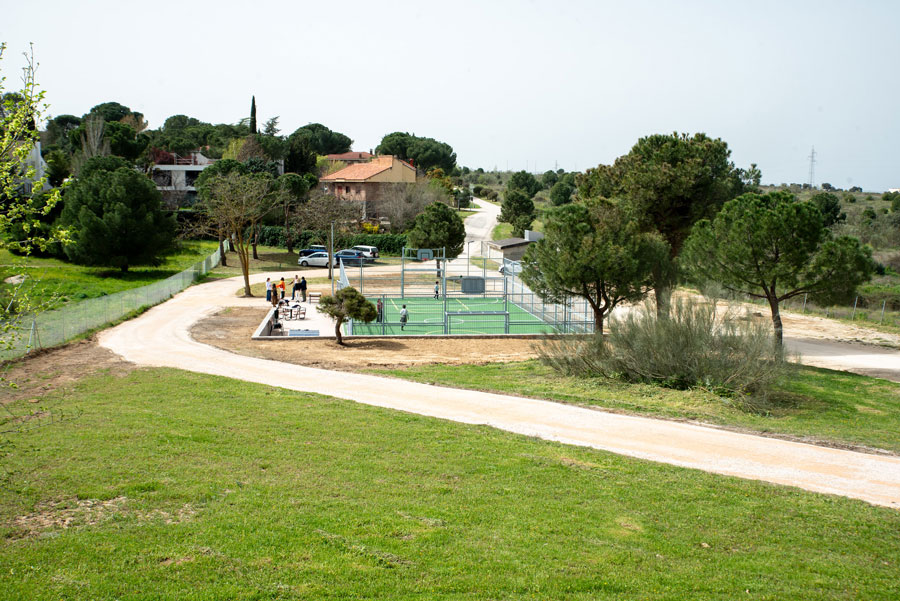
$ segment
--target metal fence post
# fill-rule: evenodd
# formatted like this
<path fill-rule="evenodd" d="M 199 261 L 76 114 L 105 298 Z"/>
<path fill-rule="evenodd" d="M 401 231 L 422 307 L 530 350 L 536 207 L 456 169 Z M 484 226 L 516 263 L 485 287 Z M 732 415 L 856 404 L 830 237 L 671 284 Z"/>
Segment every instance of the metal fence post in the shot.
<path fill-rule="evenodd" d="M 858 301 L 858 297 L 857 295 L 854 301 L 853 311 L 852 313 L 851 320 L 855 319 L 855 317 L 857 306 Z"/>
<path fill-rule="evenodd" d="M 882 311 L 881 309 L 880 323 L 883 323 L 884 314 L 885 310 L 886 302 L 886 298 L 883 302 Z"/>

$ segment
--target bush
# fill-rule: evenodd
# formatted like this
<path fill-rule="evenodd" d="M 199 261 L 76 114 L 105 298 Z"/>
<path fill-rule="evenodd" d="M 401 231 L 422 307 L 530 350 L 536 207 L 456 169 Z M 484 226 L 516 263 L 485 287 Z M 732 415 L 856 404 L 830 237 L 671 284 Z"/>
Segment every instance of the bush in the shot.
<path fill-rule="evenodd" d="M 761 407 L 765 402 L 773 384 L 783 373 L 785 362 L 775 359 L 771 325 L 754 321 L 742 311 L 731 309 L 721 312 L 711 303 L 699 303 L 682 300 L 673 303 L 668 319 L 658 319 L 654 307 L 647 303 L 642 309 L 629 312 L 624 318 L 610 320 L 607 337 L 598 335 L 576 338 L 567 337 L 553 338 L 540 350 L 541 361 L 565 374 L 584 377 L 598 376 L 642 383 L 652 383 L 679 389 L 698 387 L 741 400 L 751 407 Z"/>

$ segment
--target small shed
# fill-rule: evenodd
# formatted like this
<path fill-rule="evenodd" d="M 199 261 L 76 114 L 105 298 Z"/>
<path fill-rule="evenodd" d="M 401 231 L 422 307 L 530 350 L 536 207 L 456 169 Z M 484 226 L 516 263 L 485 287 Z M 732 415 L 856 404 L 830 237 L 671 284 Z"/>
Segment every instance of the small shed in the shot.
<path fill-rule="evenodd" d="M 521 238 L 509 238 L 507 239 L 487 242 L 488 246 L 500 252 L 503 258 L 514 261 L 520 261 L 524 255 L 527 248 L 531 241 Z"/>

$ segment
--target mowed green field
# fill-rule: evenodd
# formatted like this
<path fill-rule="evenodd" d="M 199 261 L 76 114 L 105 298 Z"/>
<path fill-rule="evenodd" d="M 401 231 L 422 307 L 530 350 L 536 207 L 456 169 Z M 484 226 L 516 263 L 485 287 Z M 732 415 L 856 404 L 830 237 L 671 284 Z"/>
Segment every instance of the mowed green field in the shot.
<path fill-rule="evenodd" d="M 124 273 L 116 269 L 81 266 L 57 259 L 30 256 L 25 258 L 13 255 L 5 250 L 0 250 L 0 280 L 21 273 L 24 261 L 31 280 L 27 280 L 25 285 L 32 294 L 55 300 L 55 306 L 108 295 L 145 286 L 175 275 L 196 263 L 202 261 L 217 249 L 217 243 L 212 241 L 185 241 L 178 250 L 163 258 L 158 267 L 134 267 Z M 0 287 L 12 293 L 16 286 L 0 282 Z"/>
<path fill-rule="evenodd" d="M 505 311 L 509 312 L 509 334 L 532 334 L 557 333 L 557 329 L 513 302 L 504 302 L 503 298 L 479 297 L 448 297 L 446 306 L 443 298 L 415 297 L 396 298 L 384 297 L 384 323 L 376 321 L 366 324 L 354 320 L 352 331 L 353 335 L 442 335 L 446 333 L 465 335 L 487 335 L 507 333 Z M 496 315 L 451 315 L 449 332 L 445 332 L 445 306 L 447 312 L 496 312 Z M 400 330 L 400 310 L 405 303 L 409 314 L 409 319 L 406 326 Z M 374 296 L 367 299 L 374 304 L 380 297 Z"/>
<path fill-rule="evenodd" d="M 900 512 L 860 502 L 642 461 L 470 425 L 459 424 L 325 397 L 168 369 L 141 369 L 124 376 L 106 375 L 80 381 L 69 393 L 13 404 L 14 414 L 37 408 L 46 413 L 4 437 L 0 470 L 0 599 L 578 599 L 900 599 Z M 0 430 L 16 426 L 6 418 Z"/>

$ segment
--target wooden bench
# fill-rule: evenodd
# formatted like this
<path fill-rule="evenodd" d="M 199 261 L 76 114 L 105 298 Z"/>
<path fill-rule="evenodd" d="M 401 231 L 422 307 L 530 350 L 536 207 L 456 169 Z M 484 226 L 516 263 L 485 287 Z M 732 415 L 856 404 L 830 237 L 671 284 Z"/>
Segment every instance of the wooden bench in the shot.
<path fill-rule="evenodd" d="M 309 292 L 308 295 L 308 299 L 310 303 L 318 303 L 320 300 L 321 296 L 321 292 Z"/>

